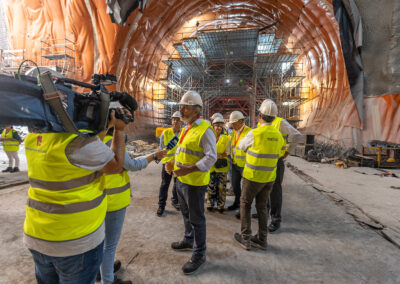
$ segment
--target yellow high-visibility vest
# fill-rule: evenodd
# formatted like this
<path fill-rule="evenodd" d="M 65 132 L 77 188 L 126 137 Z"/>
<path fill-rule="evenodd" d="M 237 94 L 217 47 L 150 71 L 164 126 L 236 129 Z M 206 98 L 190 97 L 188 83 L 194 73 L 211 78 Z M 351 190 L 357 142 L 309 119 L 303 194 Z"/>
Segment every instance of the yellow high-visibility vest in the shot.
<path fill-rule="evenodd" d="M 19 149 L 20 142 L 15 140 L 11 141 L 3 141 L 3 150 L 6 151 L 18 151 Z M 4 129 L 1 136 L 3 138 L 9 138 L 7 139 L 13 138 L 13 133 L 17 132 L 16 131 L 12 129 L 11 129 L 7 134 L 6 129 Z"/>
<path fill-rule="evenodd" d="M 287 151 L 288 135 L 289 134 L 281 132 L 280 128 L 281 120 L 282 122 L 283 118 L 277 116 L 272 123 L 272 127 L 273 126 L 279 131 L 280 131 L 285 141 L 285 143 L 281 150 L 280 155 L 281 158 L 285 153 Z"/>
<path fill-rule="evenodd" d="M 163 131 L 164 146 L 164 150 L 171 139 L 175 137 L 175 134 L 172 128 L 168 128 Z M 165 156 L 162 160 L 162 164 L 166 164 L 166 163 L 175 159 L 175 155 L 177 146 L 176 145 L 173 149 L 169 150 Z"/>
<path fill-rule="evenodd" d="M 280 132 L 272 125 L 264 125 L 252 130 L 254 141 L 253 145 L 246 151 L 246 161 L 243 173 L 243 177 L 251 181 L 262 183 L 273 182 L 276 178 L 276 166 L 280 155 L 281 149 L 285 142 Z"/>
<path fill-rule="evenodd" d="M 251 132 L 251 128 L 245 125 L 242 131 L 238 133 L 234 130 L 233 129 L 232 136 L 232 141 L 231 141 L 233 160 L 233 164 L 235 164 L 240 167 L 244 167 L 245 163 L 246 156 L 246 152 L 245 152 L 241 150 L 237 149 L 241 140 L 247 135 L 250 130 Z"/>
<path fill-rule="evenodd" d="M 225 153 L 226 148 L 228 143 L 229 143 L 229 136 L 225 134 L 221 134 L 218 141 L 217 142 L 216 146 L 217 148 L 217 154 L 221 154 Z M 228 157 L 226 157 L 222 159 L 225 159 L 227 162 L 227 166 L 223 168 L 217 168 L 214 166 L 213 165 L 209 172 L 225 173 L 229 171 L 229 166 Z"/>
<path fill-rule="evenodd" d="M 178 169 L 180 165 L 194 165 L 205 156 L 204 149 L 200 146 L 200 142 L 203 135 L 208 128 L 212 129 L 211 125 L 204 120 L 198 125 L 194 123 L 188 131 L 188 126 L 181 132 L 179 137 L 180 141 L 178 143 L 176 151 L 174 170 Z M 197 171 L 187 175 L 178 177 L 178 180 L 183 183 L 188 184 L 194 186 L 203 186 L 209 184 L 210 176 L 210 171 L 206 172 Z"/>
<path fill-rule="evenodd" d="M 78 135 L 68 133 L 29 133 L 25 140 L 25 146 L 28 169 L 28 176 L 30 184 L 24 227 L 25 234 L 34 238 L 50 241 L 66 241 L 81 238 L 97 230 L 103 222 L 106 214 L 107 206 L 104 189 L 105 179 L 103 173 L 83 169 L 71 164 L 66 154 L 67 147 Z"/>
<path fill-rule="evenodd" d="M 105 174 L 105 190 L 107 197 L 107 212 L 117 211 L 126 207 L 129 206 L 132 194 L 131 193 L 130 179 L 129 176 L 128 171 L 124 169 L 121 173 L 115 174 Z M 105 143 L 109 142 L 113 137 L 109 135 L 106 135 L 103 140 L 104 144 Z"/>

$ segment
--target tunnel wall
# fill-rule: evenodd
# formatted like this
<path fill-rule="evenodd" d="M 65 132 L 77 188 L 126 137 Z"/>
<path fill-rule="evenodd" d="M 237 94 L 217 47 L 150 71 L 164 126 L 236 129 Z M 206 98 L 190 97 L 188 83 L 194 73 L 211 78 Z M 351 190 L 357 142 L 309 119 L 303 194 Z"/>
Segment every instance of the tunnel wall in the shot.
<path fill-rule="evenodd" d="M 309 100 L 301 106 L 301 129 L 305 132 L 315 134 L 321 139 L 332 141 L 344 141 L 345 146 L 357 146 L 371 139 L 400 143 L 399 91 L 389 83 L 386 89 L 367 83 L 367 90 L 375 90 L 365 101 L 365 124 L 361 123 L 351 96 L 340 44 L 338 25 L 334 17 L 332 3 L 328 0 L 243 1 L 221 0 L 215 1 L 193 0 L 170 0 L 162 1 L 150 0 L 143 13 L 136 11 L 129 16 L 126 26 L 122 27 L 112 23 L 106 11 L 104 0 L 67 1 L 55 0 L 6 0 L 8 23 L 13 48 L 25 48 L 32 59 L 39 60 L 40 48 L 40 39 L 66 37 L 77 42 L 77 68 L 76 79 L 88 81 L 93 72 L 107 72 L 116 73 L 119 77 L 118 89 L 129 92 L 138 100 L 140 109 L 138 121 L 129 130 L 136 136 L 154 135 L 152 92 L 153 83 L 158 79 L 161 56 L 171 49 L 171 41 L 177 31 L 188 21 L 203 14 L 214 14 L 218 17 L 233 16 L 256 24 L 262 27 L 277 21 L 276 32 L 294 47 L 302 50 L 300 58 L 304 63 L 307 70 L 304 85 L 310 87 Z M 398 53 L 392 49 L 388 50 L 391 59 L 382 63 L 390 67 L 382 67 L 386 72 L 396 70 L 397 65 L 390 62 L 400 59 Z M 369 65 L 364 59 L 368 76 L 374 82 L 379 78 Z M 374 39 L 370 39 L 366 36 L 366 52 L 374 53 Z M 361 5 L 361 13 L 364 18 L 373 17 L 373 12 L 366 6 Z M 392 13 L 391 29 L 399 29 Z M 366 29 L 366 33 L 380 33 L 374 30 Z M 375 68 L 382 65 L 375 63 Z"/>

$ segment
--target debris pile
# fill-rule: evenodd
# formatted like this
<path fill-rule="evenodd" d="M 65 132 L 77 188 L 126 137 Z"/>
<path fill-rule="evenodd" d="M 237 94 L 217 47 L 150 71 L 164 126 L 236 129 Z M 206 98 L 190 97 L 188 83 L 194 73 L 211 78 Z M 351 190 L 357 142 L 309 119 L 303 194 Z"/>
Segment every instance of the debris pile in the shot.
<path fill-rule="evenodd" d="M 126 148 L 127 146 L 127 150 L 130 155 L 131 156 L 135 158 L 141 156 L 147 155 L 157 150 L 159 146 L 159 144 L 154 142 L 155 143 L 148 142 L 141 140 L 135 140 L 127 143 Z"/>

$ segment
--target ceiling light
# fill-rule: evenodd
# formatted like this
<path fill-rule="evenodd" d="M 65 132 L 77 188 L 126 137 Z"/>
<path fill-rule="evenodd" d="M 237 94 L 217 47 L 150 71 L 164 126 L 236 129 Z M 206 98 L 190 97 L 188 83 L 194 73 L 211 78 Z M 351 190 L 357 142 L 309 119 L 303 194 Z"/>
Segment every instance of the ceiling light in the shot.
<path fill-rule="evenodd" d="M 229 79 L 230 78 L 226 79 L 226 83 L 230 83 L 232 81 Z"/>
<path fill-rule="evenodd" d="M 177 71 L 180 75 L 182 72 L 182 68 L 178 68 Z"/>
<path fill-rule="evenodd" d="M 174 84 L 170 84 L 167 86 L 171 89 L 175 89 L 176 87 L 176 85 Z"/>

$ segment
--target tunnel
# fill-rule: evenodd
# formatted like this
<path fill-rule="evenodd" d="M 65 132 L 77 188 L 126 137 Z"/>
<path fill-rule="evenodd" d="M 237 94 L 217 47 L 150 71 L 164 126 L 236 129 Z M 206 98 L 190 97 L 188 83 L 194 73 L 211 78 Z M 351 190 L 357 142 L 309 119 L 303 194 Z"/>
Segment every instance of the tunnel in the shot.
<path fill-rule="evenodd" d="M 343 52 L 346 45 L 334 5 L 331 0 L 249 0 L 245 1 L 219 0 L 183 0 L 149 1 L 142 11 L 136 10 L 131 13 L 124 26 L 112 23 L 107 12 L 107 4 L 102 0 L 68 1 L 19 0 L 15 1 L 4 1 L 2 9 L 8 32 L 9 44 L 13 49 L 24 50 L 27 58 L 38 62 L 43 60 L 43 48 L 45 40 L 60 39 L 73 43 L 74 71 L 66 76 L 89 82 L 93 73 L 112 73 L 118 76 L 117 89 L 132 94 L 139 103 L 139 118 L 130 129 L 130 136 L 153 136 L 155 127 L 167 124 L 169 115 L 177 108 L 177 102 L 185 90 L 195 89 L 200 92 L 206 105 L 203 115 L 206 119 L 215 111 L 223 112 L 225 116 L 234 109 L 240 109 L 246 114 L 250 125 L 255 126 L 255 116 L 260 102 L 266 98 L 273 98 L 279 106 L 280 114 L 294 123 L 304 134 L 313 134 L 319 140 L 347 147 L 358 147 L 370 140 L 380 140 L 400 144 L 399 81 L 394 76 L 387 88 L 374 88 L 379 79 L 371 73 L 371 82 L 356 96 Z M 381 64 L 389 70 L 400 58 L 387 48 L 381 52 L 392 60 Z M 399 31 L 395 29 L 399 19 L 392 15 L 390 22 L 393 28 L 391 39 L 398 39 Z M 374 12 L 361 3 L 361 14 L 369 20 Z M 365 81 L 375 62 L 365 62 L 365 74 L 360 80 Z M 368 31 L 370 43 L 380 32 Z M 397 1 L 389 1 L 393 10 L 399 9 Z M 366 57 L 371 58 L 372 51 L 367 47 Z M 355 1 L 342 1 L 353 5 Z M 356 26 L 353 21 L 353 34 Z"/>

